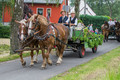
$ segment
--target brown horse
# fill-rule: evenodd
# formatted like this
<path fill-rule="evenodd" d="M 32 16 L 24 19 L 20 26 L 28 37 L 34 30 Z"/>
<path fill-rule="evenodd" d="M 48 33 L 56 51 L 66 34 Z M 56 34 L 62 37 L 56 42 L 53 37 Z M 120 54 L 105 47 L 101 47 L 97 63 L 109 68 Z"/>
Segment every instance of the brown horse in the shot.
<path fill-rule="evenodd" d="M 35 47 L 38 48 L 38 40 L 33 40 L 33 37 L 28 38 L 29 35 L 29 33 L 28 33 L 30 30 L 29 30 L 30 28 L 27 26 L 26 20 L 24 19 L 20 21 L 15 21 L 16 23 L 20 24 L 19 28 L 18 37 L 20 42 L 20 49 L 26 48 L 25 47 L 30 47 L 30 48 L 33 48 Z M 35 60 L 33 60 L 33 50 L 31 50 L 31 54 L 30 54 L 31 55 L 31 63 L 30 63 L 30 66 L 33 66 L 34 65 L 34 62 L 37 62 L 38 60 L 37 60 L 37 56 L 38 56 L 39 50 L 36 50 L 36 57 Z M 21 62 L 24 67 L 26 65 L 26 61 L 25 62 L 22 55 L 23 52 L 21 52 L 19 54 L 20 55 Z M 26 43 L 30 42 L 29 44 Z M 31 42 L 30 42 L 31 41 Z M 27 45 L 26 44 L 27 44 Z"/>
<path fill-rule="evenodd" d="M 57 64 L 61 64 L 63 55 L 63 52 L 66 47 L 65 45 L 66 44 L 67 44 L 69 34 L 69 30 L 66 26 L 59 24 L 48 24 L 47 20 L 44 16 L 35 14 L 28 20 L 34 24 L 32 24 L 28 26 L 32 26 L 35 27 L 36 33 L 33 34 L 38 36 L 34 37 L 39 40 L 39 44 L 42 51 L 43 63 L 41 67 L 44 68 L 46 67 L 46 60 L 48 64 L 52 65 L 52 62 L 50 58 L 49 59 L 49 55 L 52 49 L 56 46 L 58 50 L 59 54 L 59 58 L 58 59 Z M 57 40 L 56 39 L 56 38 L 59 38 L 59 40 L 63 41 L 61 42 Z M 45 49 L 47 50 L 46 55 L 45 53 Z M 35 25 L 36 22 L 37 25 Z M 63 44 L 64 42 L 65 44 Z"/>
<path fill-rule="evenodd" d="M 115 25 L 115 30 L 119 30 L 120 28 L 120 23 L 118 22 L 116 22 Z"/>
<path fill-rule="evenodd" d="M 120 43 L 120 23 L 118 22 L 116 22 L 115 25 L 115 31 L 117 39 L 117 41 L 119 41 Z"/>
<path fill-rule="evenodd" d="M 104 36 L 104 42 L 108 41 L 109 32 L 110 32 L 109 26 L 108 22 L 104 21 L 106 22 L 101 26 L 102 33 Z"/>

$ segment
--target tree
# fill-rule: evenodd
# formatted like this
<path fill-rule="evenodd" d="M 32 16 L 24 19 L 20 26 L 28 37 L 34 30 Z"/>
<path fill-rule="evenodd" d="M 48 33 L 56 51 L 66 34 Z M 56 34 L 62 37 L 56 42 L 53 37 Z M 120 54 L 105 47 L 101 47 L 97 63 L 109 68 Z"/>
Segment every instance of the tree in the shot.
<path fill-rule="evenodd" d="M 79 18 L 80 14 L 79 16 L 79 10 L 80 0 L 75 0 L 75 13 L 78 20 Z"/>
<path fill-rule="evenodd" d="M 90 6 L 97 15 L 106 15 L 111 17 L 114 18 L 120 19 L 120 1 L 118 0 L 87 0 L 88 5 Z"/>
<path fill-rule="evenodd" d="M 75 6 L 75 13 L 78 20 L 80 15 L 79 14 L 79 10 L 80 0 L 71 0 L 71 4 L 69 5 L 74 6 Z"/>
<path fill-rule="evenodd" d="M 18 34 L 17 35 L 18 31 L 18 24 L 15 23 L 15 20 L 18 20 L 19 21 L 23 19 L 23 14 L 24 4 L 24 0 L 14 0 L 15 4 L 14 5 L 14 11 L 12 16 L 11 25 L 10 23 L 11 28 L 10 41 L 10 49 L 11 47 L 10 52 L 11 54 L 15 53 L 14 50 L 19 49 L 19 45 Z"/>

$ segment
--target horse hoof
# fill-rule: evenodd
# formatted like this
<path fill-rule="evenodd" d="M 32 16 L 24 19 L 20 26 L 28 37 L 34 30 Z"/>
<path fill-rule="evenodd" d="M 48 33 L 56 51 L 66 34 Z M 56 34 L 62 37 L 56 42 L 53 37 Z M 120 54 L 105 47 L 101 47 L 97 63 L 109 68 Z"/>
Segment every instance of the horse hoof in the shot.
<path fill-rule="evenodd" d="M 34 61 L 34 63 L 38 63 L 38 61 Z"/>
<path fill-rule="evenodd" d="M 51 66 L 52 66 L 52 63 L 47 63 Z"/>
<path fill-rule="evenodd" d="M 42 67 L 41 66 L 42 70 L 46 69 L 46 67 Z"/>
<path fill-rule="evenodd" d="M 22 63 L 22 64 L 23 68 L 26 64 L 26 62 Z"/>
<path fill-rule="evenodd" d="M 30 65 L 31 67 L 34 66 L 34 63 L 31 63 Z"/>
<path fill-rule="evenodd" d="M 58 66 L 62 63 L 56 63 L 56 66 Z"/>
<path fill-rule="evenodd" d="M 50 60 L 49 59 L 48 63 L 51 67 L 52 65 L 52 61 Z"/>
<path fill-rule="evenodd" d="M 46 64 L 42 64 L 41 68 L 44 69 L 46 68 Z"/>
<path fill-rule="evenodd" d="M 46 66 L 41 66 L 42 70 L 46 69 Z"/>

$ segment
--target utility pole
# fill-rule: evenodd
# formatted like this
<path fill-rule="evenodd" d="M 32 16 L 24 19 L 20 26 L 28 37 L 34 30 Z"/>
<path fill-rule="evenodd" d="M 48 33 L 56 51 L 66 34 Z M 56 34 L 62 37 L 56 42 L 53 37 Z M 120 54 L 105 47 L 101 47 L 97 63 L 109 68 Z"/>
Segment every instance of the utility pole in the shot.
<path fill-rule="evenodd" d="M 86 15 L 86 0 L 84 0 L 84 15 Z"/>
<path fill-rule="evenodd" d="M 66 7 L 67 9 L 67 4 L 66 0 L 65 1 L 65 6 L 66 16 L 67 14 L 67 10 Z"/>

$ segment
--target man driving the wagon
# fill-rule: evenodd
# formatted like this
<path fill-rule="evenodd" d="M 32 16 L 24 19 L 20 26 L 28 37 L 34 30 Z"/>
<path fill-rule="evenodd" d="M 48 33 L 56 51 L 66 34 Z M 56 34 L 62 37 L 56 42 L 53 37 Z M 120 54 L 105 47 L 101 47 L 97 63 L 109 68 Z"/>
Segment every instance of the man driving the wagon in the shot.
<path fill-rule="evenodd" d="M 66 23 L 70 29 L 70 38 L 72 38 L 73 30 L 76 26 L 77 28 L 78 21 L 75 15 L 75 12 L 71 12 L 71 17 L 67 19 Z"/>

